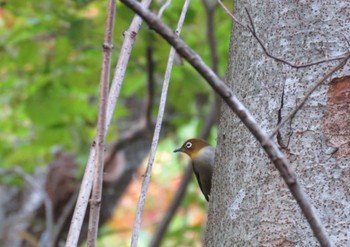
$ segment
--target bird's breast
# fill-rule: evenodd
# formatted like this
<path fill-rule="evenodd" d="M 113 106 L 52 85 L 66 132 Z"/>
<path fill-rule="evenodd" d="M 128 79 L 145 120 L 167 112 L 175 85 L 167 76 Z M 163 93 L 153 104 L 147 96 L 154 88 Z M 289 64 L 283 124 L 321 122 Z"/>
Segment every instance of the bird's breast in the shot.
<path fill-rule="evenodd" d="M 213 147 L 209 146 L 201 149 L 196 156 L 192 159 L 194 168 L 197 172 L 201 173 L 201 171 L 210 169 L 211 170 L 214 163 L 215 155 L 215 150 Z"/>

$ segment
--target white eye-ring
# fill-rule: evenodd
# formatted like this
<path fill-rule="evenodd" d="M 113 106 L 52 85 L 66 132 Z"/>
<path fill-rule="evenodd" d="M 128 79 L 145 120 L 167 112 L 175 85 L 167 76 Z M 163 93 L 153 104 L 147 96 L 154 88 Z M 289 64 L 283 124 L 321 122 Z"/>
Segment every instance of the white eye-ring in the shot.
<path fill-rule="evenodd" d="M 187 149 L 191 148 L 192 147 L 192 143 L 191 142 L 187 142 L 185 145 Z"/>

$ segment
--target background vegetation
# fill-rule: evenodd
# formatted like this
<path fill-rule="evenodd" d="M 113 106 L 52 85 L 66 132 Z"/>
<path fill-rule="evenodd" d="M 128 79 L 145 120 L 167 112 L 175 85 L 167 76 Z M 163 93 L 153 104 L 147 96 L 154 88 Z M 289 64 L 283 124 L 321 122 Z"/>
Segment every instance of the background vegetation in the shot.
<path fill-rule="evenodd" d="M 89 147 L 96 133 L 100 69 L 101 65 L 103 36 L 105 27 L 106 1 L 73 0 L 59 1 L 10 0 L 0 2 L 0 134 L 0 165 L 3 170 L 19 165 L 25 172 L 32 173 L 39 167 L 48 166 L 58 149 L 73 153 L 79 167 L 75 175 L 80 178 L 87 159 Z M 148 242 L 156 224 L 160 219 L 179 183 L 185 162 L 179 163 L 178 157 L 171 152 L 187 138 L 197 136 L 211 107 L 214 98 L 212 93 L 199 76 L 191 67 L 185 63 L 174 67 L 171 79 L 167 104 L 164 134 L 157 153 L 149 196 L 146 203 L 146 211 L 141 242 Z M 107 138 L 109 144 L 117 141 L 119 136 L 135 124 L 139 116 L 145 109 L 141 108 L 147 97 L 148 60 L 146 55 L 148 49 L 153 48 L 155 97 L 151 116 L 156 116 L 161 84 L 170 48 L 160 37 L 143 24 L 134 47 L 111 128 Z M 171 245 L 195 246 L 199 242 L 204 221 L 206 204 L 194 179 L 180 209 L 167 234 L 167 243 Z M 100 246 L 112 240 L 115 245 L 128 244 L 143 171 L 141 170 L 128 188 L 127 193 L 120 202 L 112 218 L 100 232 Z M 206 30 L 206 14 L 201 0 L 193 0 L 182 31 L 182 38 L 210 64 L 211 60 Z M 223 75 L 226 67 L 231 21 L 220 8 L 216 8 L 214 25 L 219 59 L 218 68 L 219 74 Z M 112 68 L 114 68 L 123 39 L 123 31 L 128 28 L 134 14 L 118 2 Z M 182 7 L 183 1 L 173 1 L 163 14 L 162 19 L 174 28 Z M 1 176 L 1 185 L 6 186 L 23 186 L 23 180 L 14 175 Z M 156 11 L 164 2 L 154 2 L 151 8 Z M 211 143 L 215 144 L 215 128 L 211 138 Z"/>

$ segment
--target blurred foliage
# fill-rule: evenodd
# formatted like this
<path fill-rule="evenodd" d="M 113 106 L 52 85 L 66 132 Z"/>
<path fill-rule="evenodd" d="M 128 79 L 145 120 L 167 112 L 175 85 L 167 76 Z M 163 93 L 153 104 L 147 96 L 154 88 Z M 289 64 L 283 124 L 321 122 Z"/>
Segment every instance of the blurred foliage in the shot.
<path fill-rule="evenodd" d="M 100 72 L 102 57 L 102 46 L 105 26 L 106 1 L 78 0 L 25 1 L 17 0 L 0 1 L 0 127 L 0 166 L 5 169 L 19 164 L 25 171 L 32 172 L 36 167 L 48 165 L 54 150 L 63 149 L 75 153 L 81 166 L 85 165 L 88 150 L 96 131 Z M 174 66 L 170 84 L 165 118 L 170 127 L 159 148 L 160 153 L 168 153 L 185 139 L 197 135 L 210 108 L 213 97 L 211 90 L 193 68 L 186 63 L 181 66 Z M 108 137 L 109 142 L 115 141 L 123 130 L 129 128 L 135 114 L 139 111 L 128 104 L 130 99 L 141 102 L 145 100 L 147 92 L 147 66 L 146 51 L 148 46 L 154 47 L 156 97 L 153 112 L 156 117 L 162 81 L 170 48 L 166 42 L 147 26 L 143 24 L 134 46 L 116 112 Z M 181 35 L 184 40 L 210 64 L 210 57 L 206 34 L 205 12 L 201 0 L 192 0 Z M 215 17 L 215 27 L 220 61 L 219 72 L 223 76 L 226 67 L 231 21 L 219 7 Z M 113 72 L 123 39 L 122 32 L 128 28 L 133 15 L 124 5 L 118 3 L 115 29 L 112 68 Z M 170 164 L 165 168 L 155 166 L 155 175 L 162 186 L 181 173 L 183 168 L 172 155 L 161 162 Z M 164 13 L 162 19 L 174 29 L 182 7 L 183 1 L 173 1 Z M 197 184 L 193 183 L 184 204 L 188 208 L 195 202 L 205 206 L 203 198 L 192 195 L 198 193 Z M 183 239 L 181 232 L 177 233 L 184 226 L 174 220 L 169 237 Z M 7 177 L 0 182 L 18 184 L 18 180 Z M 197 232 L 197 241 L 201 238 L 196 225 L 187 230 Z M 151 9 L 158 9 L 163 2 L 154 2 Z M 194 246 L 190 244 L 178 242 L 179 245 Z"/>

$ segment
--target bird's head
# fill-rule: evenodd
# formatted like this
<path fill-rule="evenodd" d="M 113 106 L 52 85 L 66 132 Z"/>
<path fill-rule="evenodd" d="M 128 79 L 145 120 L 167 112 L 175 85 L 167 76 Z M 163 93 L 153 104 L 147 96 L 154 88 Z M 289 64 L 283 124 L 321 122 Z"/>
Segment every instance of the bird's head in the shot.
<path fill-rule="evenodd" d="M 181 152 L 185 153 L 190 156 L 191 159 L 194 159 L 198 155 L 202 148 L 204 148 L 211 145 L 207 143 L 207 142 L 201 139 L 195 138 L 191 138 L 193 139 L 189 139 L 186 141 L 184 143 L 181 147 L 173 151 L 176 152 Z"/>

